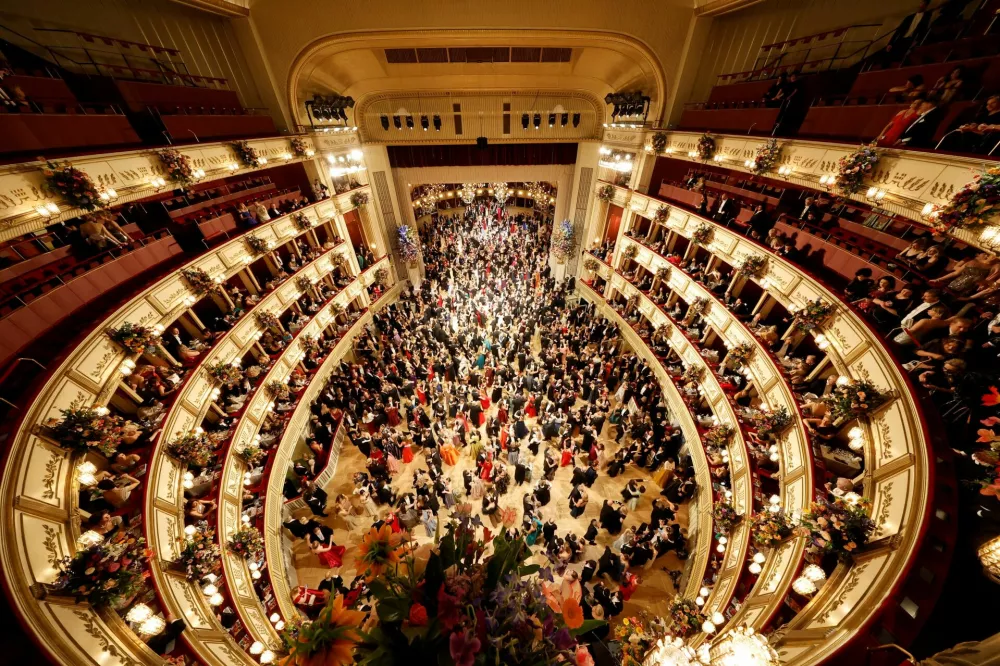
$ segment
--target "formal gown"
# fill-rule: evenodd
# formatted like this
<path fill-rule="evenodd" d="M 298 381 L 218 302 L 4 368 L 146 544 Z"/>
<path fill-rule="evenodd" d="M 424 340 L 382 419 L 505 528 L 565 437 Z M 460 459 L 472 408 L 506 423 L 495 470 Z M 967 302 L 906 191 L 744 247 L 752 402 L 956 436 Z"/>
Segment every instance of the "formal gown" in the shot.
<path fill-rule="evenodd" d="M 402 449 L 402 459 L 404 463 L 409 463 L 413 461 L 414 457 L 409 443 L 405 443 Z"/>
<path fill-rule="evenodd" d="M 453 466 L 457 464 L 459 457 L 459 452 L 452 444 L 446 444 L 441 447 L 441 459 L 447 464 Z"/>
<path fill-rule="evenodd" d="M 328 568 L 336 568 L 342 566 L 343 555 L 344 555 L 346 548 L 343 546 L 336 545 L 331 547 L 328 551 L 316 553 L 318 556 L 322 564 Z"/>

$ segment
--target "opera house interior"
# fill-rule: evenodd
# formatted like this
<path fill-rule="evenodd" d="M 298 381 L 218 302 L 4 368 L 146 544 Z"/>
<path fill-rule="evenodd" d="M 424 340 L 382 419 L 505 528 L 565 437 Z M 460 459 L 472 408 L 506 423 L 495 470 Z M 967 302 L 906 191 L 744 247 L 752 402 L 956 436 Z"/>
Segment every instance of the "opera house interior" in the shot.
<path fill-rule="evenodd" d="M 1000 578 L 1000 0 L 553 0 L 311 2 L 287 0 L 0 0 L 0 624 L 2 663 L 65 666 L 522 666 L 868 666 L 993 664 L 1000 658 L 1000 626 L 988 601 Z"/>

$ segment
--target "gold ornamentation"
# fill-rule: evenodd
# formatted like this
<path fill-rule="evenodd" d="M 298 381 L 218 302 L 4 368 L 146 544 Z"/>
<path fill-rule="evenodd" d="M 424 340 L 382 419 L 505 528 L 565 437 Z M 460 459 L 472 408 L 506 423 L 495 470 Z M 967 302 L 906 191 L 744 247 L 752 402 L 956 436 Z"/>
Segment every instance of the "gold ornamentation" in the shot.
<path fill-rule="evenodd" d="M 860 583 L 862 574 L 864 573 L 870 564 L 870 562 L 866 562 L 859 565 L 853 566 L 849 572 L 847 580 L 837 596 L 818 619 L 819 622 L 826 622 L 831 614 L 844 603 L 847 597 Z"/>
<path fill-rule="evenodd" d="M 113 358 L 118 354 L 117 350 L 109 349 L 102 357 L 101 359 L 90 373 L 90 376 L 96 379 L 99 378 L 110 361 Z"/>
<path fill-rule="evenodd" d="M 881 488 L 882 499 L 877 517 L 875 519 L 876 529 L 872 536 L 873 540 L 883 536 L 884 530 L 884 524 L 888 518 L 893 499 L 892 494 L 892 490 L 894 482 L 890 481 Z"/>
<path fill-rule="evenodd" d="M 99 642 L 102 650 L 111 656 L 118 659 L 124 666 L 139 666 L 139 662 L 132 658 L 118 647 L 115 642 L 109 639 L 106 633 L 99 628 L 94 620 L 94 615 L 85 611 L 79 610 L 72 611 L 83 623 L 85 632 Z"/>
<path fill-rule="evenodd" d="M 43 525 L 43 530 L 45 534 L 45 538 L 43 541 L 43 546 L 49 555 L 49 562 L 56 568 L 63 558 L 59 544 L 58 535 L 58 531 L 50 525 Z"/>
<path fill-rule="evenodd" d="M 43 499 L 52 499 L 56 497 L 55 488 L 55 483 L 62 461 L 62 457 L 57 455 L 52 455 L 45 466 L 45 474 L 42 478 L 42 484 L 45 489 L 41 495 Z"/>

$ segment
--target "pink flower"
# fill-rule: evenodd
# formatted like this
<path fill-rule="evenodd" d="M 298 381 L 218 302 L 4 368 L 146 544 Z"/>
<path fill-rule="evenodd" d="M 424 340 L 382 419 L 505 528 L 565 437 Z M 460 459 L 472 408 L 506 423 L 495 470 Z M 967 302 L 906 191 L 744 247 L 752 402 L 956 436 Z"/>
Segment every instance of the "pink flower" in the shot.
<path fill-rule="evenodd" d="M 480 639 L 474 637 L 470 638 L 464 631 L 457 631 L 451 634 L 449 641 L 449 646 L 450 654 L 456 666 L 472 666 L 475 660 L 475 655 L 479 652 L 481 645 Z"/>
<path fill-rule="evenodd" d="M 459 602 L 457 598 L 447 593 L 443 584 L 442 584 L 438 591 L 438 609 L 437 614 L 443 627 L 448 630 L 460 623 L 461 617 Z"/>
<path fill-rule="evenodd" d="M 583 645 L 578 645 L 575 657 L 576 659 L 576 666 L 594 666 L 594 661 L 587 647 Z"/>

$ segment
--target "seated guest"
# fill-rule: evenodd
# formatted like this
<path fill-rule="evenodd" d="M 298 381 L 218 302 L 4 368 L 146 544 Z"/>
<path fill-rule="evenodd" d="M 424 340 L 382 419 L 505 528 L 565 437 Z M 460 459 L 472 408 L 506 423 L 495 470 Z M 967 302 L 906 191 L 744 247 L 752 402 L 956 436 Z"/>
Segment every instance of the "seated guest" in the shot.
<path fill-rule="evenodd" d="M 949 131 L 942 141 L 940 146 L 941 150 L 986 154 L 990 154 L 1000 140 L 1000 95 L 990 95 L 970 121 L 963 122 Z"/>
<path fill-rule="evenodd" d="M 903 132 L 895 144 L 896 147 L 917 148 L 930 148 L 934 146 L 933 137 L 944 115 L 944 109 L 933 100 L 926 99 L 922 101 L 918 111 L 918 115 L 913 121 Z"/>
<path fill-rule="evenodd" d="M 856 271 L 854 278 L 845 286 L 844 291 L 847 300 L 852 302 L 867 298 L 874 288 L 875 284 L 872 278 L 872 270 L 867 267 L 862 267 Z"/>
<path fill-rule="evenodd" d="M 918 97 L 922 97 L 926 89 L 923 76 L 919 74 L 914 74 L 903 84 L 891 88 L 886 92 L 894 93 L 907 99 L 914 99 Z"/>
<path fill-rule="evenodd" d="M 963 84 L 963 80 L 964 70 L 962 66 L 957 66 L 946 76 L 940 77 L 931 89 L 929 96 L 936 98 L 940 104 L 947 104 L 953 100 L 958 95 Z"/>
<path fill-rule="evenodd" d="M 879 135 L 877 139 L 877 145 L 881 147 L 890 147 L 896 144 L 902 134 L 920 114 L 918 110 L 924 98 L 919 96 L 914 98 L 908 107 L 897 112 L 885 127 Z"/>

